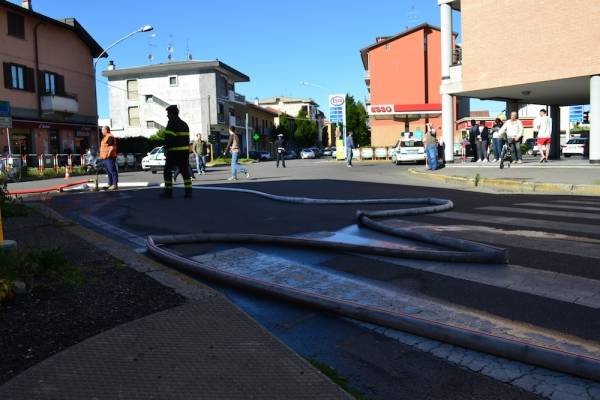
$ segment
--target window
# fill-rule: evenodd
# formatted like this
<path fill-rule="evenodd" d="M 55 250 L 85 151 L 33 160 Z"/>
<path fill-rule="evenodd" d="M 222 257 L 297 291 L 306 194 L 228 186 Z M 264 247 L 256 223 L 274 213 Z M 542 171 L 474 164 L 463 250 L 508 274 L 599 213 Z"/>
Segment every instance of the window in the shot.
<path fill-rule="evenodd" d="M 19 38 L 25 39 L 25 27 L 24 16 L 10 12 L 7 12 L 8 35 Z"/>
<path fill-rule="evenodd" d="M 56 84 L 57 78 L 56 74 L 49 72 L 44 72 L 44 93 L 48 94 L 52 94 L 55 95 L 56 93 Z"/>
<path fill-rule="evenodd" d="M 135 106 L 137 107 L 129 107 L 128 110 L 128 114 L 129 126 L 132 127 L 139 127 L 140 125 L 139 111 L 139 107 Z"/>
<path fill-rule="evenodd" d="M 132 100 L 137 101 L 138 99 L 138 81 L 136 80 L 127 80 L 127 96 L 128 100 Z"/>
<path fill-rule="evenodd" d="M 176 76 L 169 76 L 169 82 L 170 86 L 178 86 L 178 77 Z"/>
<path fill-rule="evenodd" d="M 4 70 L 4 80 L 5 88 L 35 92 L 35 87 L 34 70 L 25 66 L 16 64 L 5 63 L 3 64 Z"/>
<path fill-rule="evenodd" d="M 11 84 L 13 89 L 17 89 L 24 90 L 25 86 L 24 67 L 15 65 L 11 65 L 11 80 L 12 78 Z"/>

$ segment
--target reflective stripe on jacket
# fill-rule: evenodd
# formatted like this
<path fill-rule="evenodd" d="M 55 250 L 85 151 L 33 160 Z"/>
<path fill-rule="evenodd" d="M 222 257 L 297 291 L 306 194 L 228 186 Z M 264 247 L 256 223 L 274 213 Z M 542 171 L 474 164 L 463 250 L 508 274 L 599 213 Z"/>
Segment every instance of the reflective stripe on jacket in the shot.
<path fill-rule="evenodd" d="M 102 139 L 100 149 L 100 159 L 117 158 L 116 139 L 112 134 L 106 134 Z"/>
<path fill-rule="evenodd" d="M 170 152 L 184 151 L 189 152 L 189 147 L 190 139 L 189 128 L 187 124 L 178 117 L 170 120 L 167 125 L 165 132 L 165 147 L 167 154 Z"/>

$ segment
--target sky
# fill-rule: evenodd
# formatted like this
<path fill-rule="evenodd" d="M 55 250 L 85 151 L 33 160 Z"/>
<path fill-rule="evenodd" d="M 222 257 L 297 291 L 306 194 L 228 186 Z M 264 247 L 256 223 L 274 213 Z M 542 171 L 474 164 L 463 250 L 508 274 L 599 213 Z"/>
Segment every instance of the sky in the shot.
<path fill-rule="evenodd" d="M 118 68 L 149 65 L 148 54 L 153 53 L 155 64 L 167 61 L 169 44 L 174 48 L 174 60 L 186 60 L 189 52 L 197 60 L 220 60 L 250 77 L 250 82 L 236 85 L 236 91 L 250 99 L 282 95 L 313 98 L 320 104 L 323 111 L 327 112 L 328 93 L 349 93 L 362 102 L 367 92 L 363 79 L 364 73 L 359 50 L 373 43 L 377 36 L 392 35 L 424 22 L 439 26 L 439 11 L 436 0 L 379 0 L 373 3 L 362 0 L 314 1 L 231 0 L 227 2 L 199 0 L 178 1 L 126 0 L 83 1 L 79 0 L 32 0 L 33 10 L 55 18 L 75 17 L 102 47 L 106 47 L 116 40 L 144 25 L 152 25 L 155 31 L 137 34 L 110 50 L 108 59 L 99 60 L 97 79 L 99 118 L 108 118 L 108 85 L 101 72 L 112 59 Z M 495 112 L 504 109 L 501 103 L 476 101 L 471 110 L 490 109 Z"/>

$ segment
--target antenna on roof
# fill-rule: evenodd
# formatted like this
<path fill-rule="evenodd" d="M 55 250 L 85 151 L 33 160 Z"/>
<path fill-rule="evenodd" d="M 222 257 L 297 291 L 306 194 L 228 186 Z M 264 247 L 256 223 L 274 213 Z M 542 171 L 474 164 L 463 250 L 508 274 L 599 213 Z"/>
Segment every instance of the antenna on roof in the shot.
<path fill-rule="evenodd" d="M 186 45 L 187 59 L 191 61 L 193 58 L 192 53 L 190 51 L 190 40 L 188 37 L 186 40 Z"/>
<path fill-rule="evenodd" d="M 407 14 L 408 25 L 407 28 L 416 26 L 421 22 L 421 18 L 419 13 L 415 6 L 411 4 L 410 10 Z"/>
<path fill-rule="evenodd" d="M 169 35 L 170 40 L 167 48 L 168 54 L 168 62 L 172 62 L 174 57 L 174 49 L 172 41 L 173 37 L 173 35 Z"/>
<path fill-rule="evenodd" d="M 155 32 L 151 35 L 150 36 L 148 42 L 148 54 L 147 56 L 149 64 L 152 64 L 153 61 L 155 57 L 154 56 L 152 47 L 157 47 L 157 45 L 153 43 L 152 42 L 152 38 L 153 40 L 156 36 Z"/>

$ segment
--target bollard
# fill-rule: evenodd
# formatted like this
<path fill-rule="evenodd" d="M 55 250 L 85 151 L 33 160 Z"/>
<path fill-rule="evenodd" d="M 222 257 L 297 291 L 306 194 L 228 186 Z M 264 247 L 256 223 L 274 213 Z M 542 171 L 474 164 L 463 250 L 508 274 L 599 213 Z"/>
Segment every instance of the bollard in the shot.
<path fill-rule="evenodd" d="M 43 155 L 38 155 L 38 172 L 41 176 L 43 174 L 44 168 L 44 164 Z"/>

